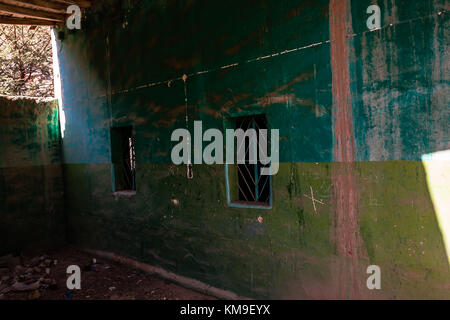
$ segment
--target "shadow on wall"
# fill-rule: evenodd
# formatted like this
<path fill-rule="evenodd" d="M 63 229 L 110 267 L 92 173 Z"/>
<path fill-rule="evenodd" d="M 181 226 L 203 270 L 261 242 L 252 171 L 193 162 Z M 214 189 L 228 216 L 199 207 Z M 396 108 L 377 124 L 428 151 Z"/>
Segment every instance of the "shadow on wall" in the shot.
<path fill-rule="evenodd" d="M 61 142 L 59 129 L 58 106 L 55 100 L 43 99 L 0 97 L 0 225 L 0 253 L 19 253 L 25 250 L 58 246 L 64 244 L 65 240 L 63 177 L 61 162 Z"/>

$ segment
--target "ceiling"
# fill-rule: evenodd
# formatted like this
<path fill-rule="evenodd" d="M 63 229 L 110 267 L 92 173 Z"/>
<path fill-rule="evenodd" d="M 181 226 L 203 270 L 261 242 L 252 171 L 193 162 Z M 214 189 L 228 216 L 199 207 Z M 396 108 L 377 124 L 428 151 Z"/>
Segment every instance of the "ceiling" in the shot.
<path fill-rule="evenodd" d="M 73 4 L 77 5 L 81 8 L 86 8 L 91 6 L 92 0 L 0 0 L 0 24 L 34 25 L 42 25 L 53 26 L 64 23 L 66 18 L 68 17 L 67 10 L 68 7 Z"/>

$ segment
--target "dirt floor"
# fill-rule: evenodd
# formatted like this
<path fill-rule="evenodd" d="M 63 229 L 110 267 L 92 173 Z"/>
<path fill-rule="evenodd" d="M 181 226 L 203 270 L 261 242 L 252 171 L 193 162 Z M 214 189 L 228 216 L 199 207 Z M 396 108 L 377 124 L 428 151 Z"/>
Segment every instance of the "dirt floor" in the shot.
<path fill-rule="evenodd" d="M 20 258 L 3 259 L 3 266 L 0 265 L 0 300 L 92 300 L 212 300 L 216 298 L 204 295 L 150 275 L 113 262 L 104 260 L 74 249 L 66 249 L 48 253 L 44 255 L 25 256 Z M 71 265 L 78 265 L 81 269 L 81 290 L 67 290 L 66 282 L 70 275 L 66 274 L 66 268 Z"/>

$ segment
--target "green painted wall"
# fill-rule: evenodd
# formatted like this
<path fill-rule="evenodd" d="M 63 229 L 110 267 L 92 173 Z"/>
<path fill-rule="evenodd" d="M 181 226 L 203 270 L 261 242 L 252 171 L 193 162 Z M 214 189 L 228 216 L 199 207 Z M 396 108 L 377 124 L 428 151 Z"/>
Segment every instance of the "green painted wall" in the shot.
<path fill-rule="evenodd" d="M 25 250 L 31 250 L 58 246 L 65 242 L 65 221 L 63 211 L 64 206 L 62 169 L 61 162 L 61 144 L 57 101 L 53 100 L 39 100 L 27 98 L 0 97 L 0 220 L 0 254 L 7 253 L 19 253 Z"/>
<path fill-rule="evenodd" d="M 448 64 L 448 12 L 437 15 L 449 5 L 444 1 L 382 1 L 383 29 L 371 32 L 365 31 L 366 9 L 370 1 L 344 1 L 345 8 L 335 1 L 274 1 L 162 1 L 102 1 L 88 11 L 79 31 L 66 31 L 65 39 L 58 44 L 66 122 L 63 143 L 68 239 L 79 246 L 116 252 L 246 296 L 258 298 L 449 298 L 450 273 L 442 236 L 428 189 L 427 178 L 421 160 L 421 154 L 450 149 L 448 130 L 448 74 L 442 71 Z M 244 111 L 265 112 L 270 128 L 280 129 L 280 171 L 273 179 L 273 210 L 231 209 L 226 204 L 224 165 L 194 165 L 194 180 L 186 179 L 186 167 L 170 164 L 171 134 L 175 128 L 185 128 L 184 84 L 180 77 L 188 74 L 186 85 L 189 125 L 192 130 L 194 120 L 203 120 L 203 128 L 223 128 L 223 121 L 228 115 Z M 136 141 L 137 194 L 131 197 L 113 196 L 112 188 L 109 127 L 133 124 Z M 380 265 L 382 272 L 382 291 L 367 291 L 365 269 L 372 264 Z M 335 143 L 348 133 L 354 143 L 354 162 L 337 163 L 340 145 Z M 342 117 L 342 100 L 353 114 Z M 311 188 L 321 203 L 311 204 Z M 347 222 L 350 211 L 357 212 L 356 221 Z M 345 41 L 339 41 L 339 31 L 343 27 Z M 331 52 L 346 53 L 334 60 Z M 341 92 L 338 83 L 348 81 Z M 338 100 L 347 93 L 351 99 Z"/>

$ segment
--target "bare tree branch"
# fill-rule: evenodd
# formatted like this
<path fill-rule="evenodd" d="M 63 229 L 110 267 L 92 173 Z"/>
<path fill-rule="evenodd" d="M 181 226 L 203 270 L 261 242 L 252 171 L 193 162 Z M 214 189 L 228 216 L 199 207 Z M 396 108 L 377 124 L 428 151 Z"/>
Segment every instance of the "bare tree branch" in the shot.
<path fill-rule="evenodd" d="M 39 27 L 31 28 L 28 26 L 22 26 L 0 25 L 0 94 L 13 95 L 42 96 L 48 97 L 54 95 L 53 88 L 53 68 L 52 64 L 51 31 L 49 27 Z"/>

